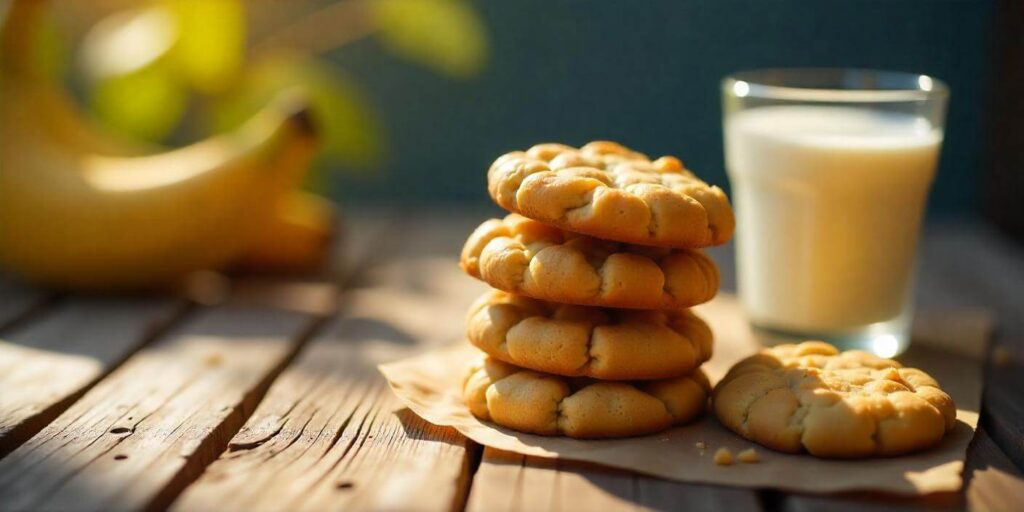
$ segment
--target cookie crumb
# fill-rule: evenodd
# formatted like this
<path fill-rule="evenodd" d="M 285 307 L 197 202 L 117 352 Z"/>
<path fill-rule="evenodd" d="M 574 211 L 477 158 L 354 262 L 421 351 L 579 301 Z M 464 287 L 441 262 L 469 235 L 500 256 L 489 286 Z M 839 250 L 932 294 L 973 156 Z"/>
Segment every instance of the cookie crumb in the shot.
<path fill-rule="evenodd" d="M 714 456 L 714 460 L 715 464 L 720 465 L 731 465 L 733 462 L 733 456 L 730 450 L 725 447 L 721 447 L 715 452 Z"/>
<path fill-rule="evenodd" d="M 755 463 L 760 462 L 760 458 L 758 452 L 753 448 L 749 448 L 742 451 L 737 454 L 737 460 L 744 463 Z"/>
<path fill-rule="evenodd" d="M 213 367 L 220 366 L 224 362 L 224 358 L 222 354 L 218 353 L 212 353 L 207 355 L 204 359 L 204 364 L 207 366 Z"/>
<path fill-rule="evenodd" d="M 700 451 L 704 451 L 707 447 L 706 443 L 703 441 L 699 441 L 695 443 L 695 447 Z"/>

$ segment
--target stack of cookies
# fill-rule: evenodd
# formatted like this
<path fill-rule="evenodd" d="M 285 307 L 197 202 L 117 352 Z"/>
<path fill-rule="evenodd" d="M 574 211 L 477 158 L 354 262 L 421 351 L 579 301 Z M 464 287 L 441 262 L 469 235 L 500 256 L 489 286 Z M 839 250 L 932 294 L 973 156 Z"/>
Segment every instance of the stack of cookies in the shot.
<path fill-rule="evenodd" d="M 710 385 L 699 367 L 712 355 L 712 334 L 707 324 L 687 309 L 714 298 L 719 286 L 719 269 L 699 248 L 725 243 L 732 235 L 735 219 L 724 192 L 698 179 L 674 157 L 649 158 L 613 142 L 592 142 L 579 149 L 561 144 L 542 144 L 498 157 L 488 172 L 488 187 L 493 200 L 512 214 L 485 222 L 472 233 L 462 250 L 461 268 L 493 287 L 472 306 L 467 319 L 467 338 L 484 353 L 471 367 L 464 381 L 463 396 L 474 416 L 516 430 L 539 434 L 588 438 L 644 435 L 690 421 L 705 411 Z"/>

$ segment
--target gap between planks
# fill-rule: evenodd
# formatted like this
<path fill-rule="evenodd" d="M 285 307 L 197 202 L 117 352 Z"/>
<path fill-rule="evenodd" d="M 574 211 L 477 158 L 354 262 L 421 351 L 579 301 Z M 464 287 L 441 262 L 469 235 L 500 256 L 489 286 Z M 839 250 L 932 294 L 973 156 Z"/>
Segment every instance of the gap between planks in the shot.
<path fill-rule="evenodd" d="M 186 312 L 186 301 L 167 298 L 141 298 L 129 299 L 70 296 L 48 306 L 45 311 L 35 312 L 31 318 L 6 331 L 7 335 L 0 341 L 0 388 L 5 390 L 0 397 L 0 458 L 9 453 L 43 428 L 87 390 L 134 352 L 163 332 Z"/>
<path fill-rule="evenodd" d="M 232 431 L 238 428 L 267 385 L 317 321 L 312 315 L 229 301 L 219 306 L 203 309 L 174 328 L 171 333 L 138 351 L 43 429 L 0 462 L 0 493 L 7 497 L 0 509 L 72 508 L 77 509 L 137 509 L 161 506 L 200 471 L 203 464 L 214 458 Z"/>

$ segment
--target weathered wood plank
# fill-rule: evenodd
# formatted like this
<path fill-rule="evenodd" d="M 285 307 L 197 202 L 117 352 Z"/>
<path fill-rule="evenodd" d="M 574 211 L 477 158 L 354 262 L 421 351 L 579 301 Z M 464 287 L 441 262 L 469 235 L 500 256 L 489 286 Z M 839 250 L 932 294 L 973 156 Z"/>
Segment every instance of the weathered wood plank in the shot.
<path fill-rule="evenodd" d="M 445 220 L 408 218 L 373 249 L 378 265 L 369 265 L 358 273 L 363 287 L 347 295 L 341 318 L 326 332 L 312 340 L 269 390 L 266 398 L 230 443 L 229 448 L 173 505 L 178 510 L 246 510 L 254 508 L 311 510 L 334 509 L 394 509 L 447 510 L 463 502 L 473 446 L 454 430 L 431 426 L 400 406 L 375 368 L 376 364 L 436 345 L 461 340 L 464 309 L 483 288 L 459 273 L 454 257 L 476 219 Z"/>
<path fill-rule="evenodd" d="M 764 509 L 758 492 L 751 490 L 717 486 L 687 484 L 650 478 L 641 475 L 637 477 L 638 491 L 638 501 L 644 508 L 654 510 L 730 510 L 743 511 Z"/>
<path fill-rule="evenodd" d="M 484 447 L 483 459 L 474 476 L 466 511 L 529 510 L 555 510 L 556 497 L 554 491 L 554 481 L 557 474 L 557 461 L 550 459 L 536 459 L 530 471 L 523 470 L 528 458 L 522 455 Z M 613 511 L 622 509 L 622 502 L 618 500 L 609 500 L 601 510 Z M 584 495 L 579 499 L 587 499 Z"/>
<path fill-rule="evenodd" d="M 485 447 L 481 463 L 474 477 L 467 507 L 468 511 L 515 510 L 599 510 L 604 511 L 651 510 L 761 510 L 756 493 L 748 490 L 688 484 L 663 480 L 597 466 L 558 460 L 529 457 Z"/>
<path fill-rule="evenodd" d="M 376 375 L 369 372 L 341 372 L 335 363 L 345 360 L 329 356 L 324 349 L 312 352 L 324 366 L 315 376 L 311 360 L 302 360 L 275 384 L 271 395 L 229 445 L 228 450 L 173 506 L 178 510 L 249 510 L 255 508 L 294 510 L 349 509 L 366 510 L 413 508 L 424 510 L 448 510 L 459 491 L 466 442 L 457 432 L 429 425 L 407 411 L 395 412 L 398 404 Z M 282 400 L 286 394 L 294 398 L 291 403 Z"/>
<path fill-rule="evenodd" d="M 45 509 L 97 510 L 159 508 L 166 505 L 214 459 L 254 407 L 268 385 L 329 307 L 320 307 L 318 312 L 281 310 L 237 295 L 223 305 L 201 309 L 166 336 L 140 350 L 30 440 L 0 461 L 0 510 Z"/>
<path fill-rule="evenodd" d="M 53 298 L 53 294 L 37 288 L 33 288 L 15 281 L 5 275 L 0 275 L 0 331 L 17 322 L 43 306 Z"/>
<path fill-rule="evenodd" d="M 135 298 L 129 299 L 69 297 L 42 314 L 16 328 L 0 341 L 0 427 L 0 456 L 7 454 L 50 422 L 81 393 L 139 347 L 157 334 L 184 311 L 184 301 L 167 298 Z"/>
<path fill-rule="evenodd" d="M 999 448 L 983 428 L 977 434 L 972 445 L 971 453 L 965 473 L 966 484 L 966 503 L 969 510 L 986 511 L 1009 510 L 1019 509 L 1024 502 L 1024 475 Z"/>
<path fill-rule="evenodd" d="M 0 340 L 0 386 L 5 392 L 0 394 L 0 458 L 40 430 L 71 404 L 74 399 L 133 352 L 182 315 L 187 307 L 187 300 L 156 296 L 91 297 L 73 295 L 56 302 L 54 293 L 22 284 L 0 274 L 0 329 L 12 334 Z M 360 216 L 357 220 L 358 228 L 339 238 L 331 267 L 315 281 L 329 279 L 344 283 L 368 253 L 380 231 L 395 220 L 392 215 L 377 212 Z M 244 279 L 237 285 L 245 289 L 237 295 L 236 300 L 278 302 L 285 308 L 315 307 L 325 301 L 322 291 L 334 295 L 333 288 L 323 288 L 319 295 L 301 282 L 263 282 Z M 200 301 L 214 300 L 231 286 L 224 278 L 212 274 L 193 281 L 181 291 Z"/>
<path fill-rule="evenodd" d="M 1019 468 L 1024 468 L 1024 405 L 1020 394 L 1024 387 L 1024 286 L 1024 247 L 981 223 L 935 226 L 924 239 L 922 246 L 919 298 L 924 305 L 935 303 L 986 308 L 996 313 L 997 325 L 991 345 L 992 362 L 986 370 L 982 417 L 984 427 L 993 440 Z"/>

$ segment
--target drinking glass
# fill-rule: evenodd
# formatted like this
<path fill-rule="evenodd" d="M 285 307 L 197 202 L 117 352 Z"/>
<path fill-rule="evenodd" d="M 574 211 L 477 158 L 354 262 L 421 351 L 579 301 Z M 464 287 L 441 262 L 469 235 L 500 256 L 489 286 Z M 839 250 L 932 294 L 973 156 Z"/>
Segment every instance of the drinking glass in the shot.
<path fill-rule="evenodd" d="M 739 295 L 756 334 L 766 344 L 809 339 L 825 340 L 843 349 L 864 349 L 891 358 L 909 345 L 917 242 L 928 193 L 935 174 L 942 141 L 948 89 L 939 79 L 923 75 L 895 72 L 843 69 L 770 69 L 737 73 L 722 80 L 725 159 L 737 215 L 736 249 Z"/>

